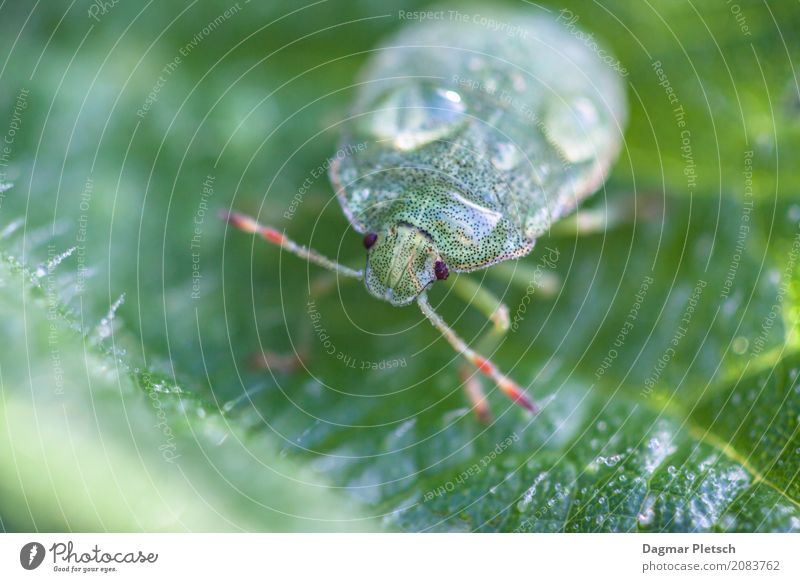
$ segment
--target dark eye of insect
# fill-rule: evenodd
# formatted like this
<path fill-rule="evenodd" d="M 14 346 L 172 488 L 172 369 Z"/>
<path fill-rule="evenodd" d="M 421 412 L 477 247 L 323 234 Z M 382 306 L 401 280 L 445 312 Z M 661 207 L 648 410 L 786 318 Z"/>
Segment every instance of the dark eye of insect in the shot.
<path fill-rule="evenodd" d="M 435 262 L 434 268 L 434 272 L 437 279 L 442 280 L 447 279 L 449 275 L 449 270 L 447 266 L 443 261 L 440 260 Z"/>
<path fill-rule="evenodd" d="M 376 242 L 378 237 L 376 233 L 369 233 L 365 235 L 363 242 L 366 249 L 370 249 Z"/>

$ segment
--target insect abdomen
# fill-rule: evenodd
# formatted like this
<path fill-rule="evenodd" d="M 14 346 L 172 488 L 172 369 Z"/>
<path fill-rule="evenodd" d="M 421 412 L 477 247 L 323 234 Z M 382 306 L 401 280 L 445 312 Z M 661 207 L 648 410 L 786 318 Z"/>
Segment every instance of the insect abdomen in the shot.
<path fill-rule="evenodd" d="M 365 68 L 359 92 L 344 138 L 345 143 L 365 143 L 367 148 L 342 162 L 337 173 L 342 204 L 354 222 L 371 220 L 368 216 L 380 214 L 380 221 L 391 220 L 391 214 L 368 212 L 377 204 L 388 208 L 396 198 L 415 195 L 398 176 L 412 169 L 451 181 L 460 194 L 476 205 L 500 214 L 518 229 L 519 240 L 532 241 L 599 187 L 619 149 L 626 107 L 620 78 L 594 52 L 549 16 L 534 16 L 538 9 L 501 13 L 494 20 L 509 23 L 513 34 L 503 34 L 470 21 L 444 21 L 408 24 L 375 55 Z M 379 230 L 384 224 L 365 224 L 366 228 Z"/>

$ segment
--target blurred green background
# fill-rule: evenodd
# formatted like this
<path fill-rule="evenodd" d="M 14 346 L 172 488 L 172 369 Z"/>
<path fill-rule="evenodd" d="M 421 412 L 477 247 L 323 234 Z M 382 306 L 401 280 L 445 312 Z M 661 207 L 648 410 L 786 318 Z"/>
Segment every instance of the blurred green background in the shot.
<path fill-rule="evenodd" d="M 274 219 L 291 236 L 357 267 L 363 262 L 363 247 L 342 216 L 326 178 L 311 179 L 292 220 L 282 218 L 301 186 L 336 149 L 335 123 L 347 113 L 359 67 L 387 35 L 404 24 L 397 12 L 424 9 L 428 3 L 407 1 L 231 2 L 7 2 L 0 7 L 0 132 L 6 136 L 0 177 L 0 530 L 109 530 L 780 531 L 800 529 L 800 395 L 797 348 L 800 103 L 797 74 L 800 3 L 751 1 L 698 3 L 680 1 L 504 2 L 528 11 L 570 12 L 576 25 L 612 50 L 624 65 L 631 113 L 625 148 L 610 180 L 591 204 L 656 205 L 656 215 L 588 237 L 554 237 L 562 287 L 554 297 L 537 297 L 495 357 L 546 406 L 534 420 L 493 392 L 494 424 L 481 427 L 466 408 L 451 351 L 417 312 L 374 301 L 359 285 L 341 282 L 246 236 L 226 231 L 215 213 L 231 207 Z M 432 296 L 465 338 L 475 339 L 487 323 L 440 288 Z M 687 181 L 687 151 L 657 68 L 663 69 L 685 112 L 696 182 Z M 247 363 L 257 351 L 302 355 L 302 365 L 259 368 Z M 479 273 L 477 279 L 504 297 L 513 315 L 526 291 Z M 340 359 L 326 353 L 307 312 L 311 297 Z M 359 362 L 399 360 L 408 364 L 391 370 L 363 370 L 342 364 L 347 357 Z M 622 346 L 615 344 L 648 278 L 652 279 Z M 470 4 L 457 9 L 488 12 L 486 5 Z"/>

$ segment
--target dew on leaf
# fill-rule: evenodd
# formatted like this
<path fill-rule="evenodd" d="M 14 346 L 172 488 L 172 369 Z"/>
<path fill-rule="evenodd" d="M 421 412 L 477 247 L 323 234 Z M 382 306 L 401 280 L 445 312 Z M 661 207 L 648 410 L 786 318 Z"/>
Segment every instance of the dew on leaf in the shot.
<path fill-rule="evenodd" d="M 112 327 L 117 311 L 124 302 L 125 298 L 125 294 L 123 293 L 118 298 L 110 307 L 105 317 L 101 319 L 101 320 L 95 331 L 97 335 L 100 339 L 104 339 L 110 336 L 112 332 Z"/>
<path fill-rule="evenodd" d="M 655 515 L 654 507 L 655 497 L 651 494 L 646 496 L 641 508 L 641 510 L 637 516 L 637 521 L 640 526 L 649 526 L 652 522 Z"/>

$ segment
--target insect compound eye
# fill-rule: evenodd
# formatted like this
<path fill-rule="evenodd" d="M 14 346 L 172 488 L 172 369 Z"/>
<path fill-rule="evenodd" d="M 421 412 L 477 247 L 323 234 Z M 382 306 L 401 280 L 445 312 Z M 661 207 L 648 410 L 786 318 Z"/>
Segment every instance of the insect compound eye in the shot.
<path fill-rule="evenodd" d="M 434 270 L 435 275 L 438 280 L 443 280 L 448 278 L 449 274 L 449 270 L 446 264 L 442 260 L 435 261 Z"/>
<path fill-rule="evenodd" d="M 370 249 L 374 245 L 377 240 L 378 236 L 376 233 L 369 233 L 364 236 L 363 243 L 366 249 Z"/>

